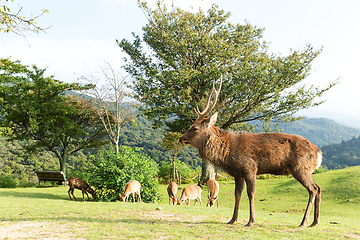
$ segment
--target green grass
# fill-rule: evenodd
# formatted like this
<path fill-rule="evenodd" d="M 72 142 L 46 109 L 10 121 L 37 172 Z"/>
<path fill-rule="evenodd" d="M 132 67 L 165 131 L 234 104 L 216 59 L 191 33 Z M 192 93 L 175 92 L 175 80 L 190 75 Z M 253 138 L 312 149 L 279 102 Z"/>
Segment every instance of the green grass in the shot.
<path fill-rule="evenodd" d="M 285 179 L 278 179 L 258 180 L 255 198 L 256 221 L 253 227 L 245 227 L 249 216 L 249 209 L 246 191 L 244 191 L 240 207 L 238 222 L 232 225 L 226 224 L 232 216 L 234 203 L 234 182 L 220 182 L 219 207 L 206 208 L 207 192 L 204 187 L 202 194 L 203 206 L 198 205 L 194 208 L 192 200 L 189 206 L 169 206 L 166 191 L 166 186 L 160 186 L 163 197 L 161 203 L 157 204 L 109 202 L 78 202 L 70 201 L 67 193 L 68 187 L 0 189 L 0 239 L 37 239 L 41 238 L 76 239 L 206 239 L 337 239 L 341 238 L 354 239 L 360 239 L 360 190 L 359 186 L 360 167 L 354 167 L 313 175 L 314 179 L 322 188 L 322 196 L 320 225 L 313 228 L 299 228 L 308 199 L 308 193 L 297 181 L 291 178 Z M 75 194 L 78 199 L 82 199 L 81 192 L 76 189 Z M 159 206 L 164 210 L 155 210 Z M 313 218 L 313 213 L 310 218 L 310 224 Z M 178 195 L 182 194 L 180 189 Z"/>

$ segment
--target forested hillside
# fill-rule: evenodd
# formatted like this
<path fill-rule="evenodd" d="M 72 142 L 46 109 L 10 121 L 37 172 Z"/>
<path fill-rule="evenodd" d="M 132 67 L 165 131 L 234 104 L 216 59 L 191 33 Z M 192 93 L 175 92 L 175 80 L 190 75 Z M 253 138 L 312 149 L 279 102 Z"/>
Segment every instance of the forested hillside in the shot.
<path fill-rule="evenodd" d="M 122 128 L 120 140 L 120 145 L 142 148 L 144 152 L 153 158 L 159 165 L 163 161 L 172 159 L 172 157 L 166 149 L 161 146 L 161 141 L 163 137 L 163 129 L 153 129 L 151 126 L 151 122 L 145 118 L 140 116 L 135 119 L 135 124 L 131 122 L 126 123 Z M 199 166 L 201 162 L 197 150 L 191 147 L 186 148 L 177 158 L 193 167 Z"/>
<path fill-rule="evenodd" d="M 350 140 L 346 141 L 343 141 L 339 144 L 332 144 L 324 146 L 321 149 L 323 153 L 323 165 L 330 169 L 338 169 L 347 167 L 352 166 L 356 166 L 360 165 L 360 135 L 358 138 L 354 137 Z"/>

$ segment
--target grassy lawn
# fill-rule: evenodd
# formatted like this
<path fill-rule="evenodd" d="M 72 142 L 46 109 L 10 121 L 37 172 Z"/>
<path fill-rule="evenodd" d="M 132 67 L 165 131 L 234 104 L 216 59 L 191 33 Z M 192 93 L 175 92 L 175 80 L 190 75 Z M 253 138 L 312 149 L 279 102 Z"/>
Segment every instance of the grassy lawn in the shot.
<path fill-rule="evenodd" d="M 194 207 L 194 200 L 187 206 L 169 206 L 166 191 L 166 186 L 161 186 L 163 198 L 159 204 L 108 202 L 80 202 L 70 201 L 67 193 L 68 187 L 0 189 L 0 239 L 140 239 L 342 239 L 360 239 L 360 189 L 359 185 L 360 173 L 360 167 L 353 167 L 314 175 L 314 179 L 322 188 L 322 197 L 320 225 L 313 228 L 299 228 L 308 198 L 308 192 L 293 178 L 283 179 L 258 180 L 255 199 L 256 221 L 253 227 L 244 227 L 248 220 L 249 214 L 249 207 L 245 190 L 241 202 L 238 222 L 232 225 L 226 224 L 232 216 L 234 201 L 234 182 L 220 182 L 219 207 L 206 208 L 207 198 L 206 187 L 202 193 L 203 205 Z M 75 194 L 78 199 L 82 199 L 81 192 L 76 189 Z M 159 206 L 163 210 L 156 210 Z M 313 214 L 309 220 L 312 222 Z M 180 189 L 178 195 L 182 194 Z"/>

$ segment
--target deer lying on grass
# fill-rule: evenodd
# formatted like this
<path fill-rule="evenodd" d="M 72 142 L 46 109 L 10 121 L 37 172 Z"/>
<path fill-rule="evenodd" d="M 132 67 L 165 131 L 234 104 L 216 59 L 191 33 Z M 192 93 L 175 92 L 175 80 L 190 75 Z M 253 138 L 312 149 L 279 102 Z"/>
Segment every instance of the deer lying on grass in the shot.
<path fill-rule="evenodd" d="M 202 207 L 201 194 L 202 190 L 199 186 L 195 185 L 190 185 L 192 186 L 185 187 L 182 192 L 180 199 L 178 199 L 178 205 L 182 205 L 182 204 L 185 200 L 189 206 L 190 200 L 195 200 L 195 202 L 194 206 L 196 206 L 197 202 L 198 199 Z"/>
<path fill-rule="evenodd" d="M 85 203 L 84 194 L 84 193 L 87 195 L 89 202 L 90 200 L 88 193 L 89 192 L 93 197 L 95 201 L 96 197 L 96 192 L 89 186 L 87 182 L 79 178 L 75 177 L 69 177 L 71 178 L 67 179 L 67 182 L 70 188 L 69 187 L 68 194 L 71 201 L 72 199 L 70 193 L 72 194 L 76 202 L 77 200 L 74 195 L 74 190 L 75 188 L 81 190 L 82 192 L 83 200 Z"/>
<path fill-rule="evenodd" d="M 217 203 L 217 207 L 219 206 L 218 199 L 219 187 L 219 183 L 214 179 L 209 179 L 207 182 L 208 196 L 208 200 L 207 207 L 213 207 L 215 203 L 215 200 Z"/>
<path fill-rule="evenodd" d="M 170 183 L 167 189 L 168 194 L 169 198 L 169 204 L 174 205 L 176 205 L 177 199 L 176 195 L 178 188 L 176 183 L 174 182 L 170 182 Z"/>
<path fill-rule="evenodd" d="M 309 191 L 309 198 L 306 210 L 300 226 L 306 226 L 309 220 L 309 215 L 313 204 L 315 203 L 314 210 L 314 219 L 311 226 L 316 226 L 319 222 L 321 194 L 321 188 L 312 180 L 312 173 L 321 165 L 322 155 L 320 149 L 303 137 L 284 133 L 251 133 L 241 132 L 237 133 L 229 132 L 215 127 L 218 114 L 216 111 L 210 118 L 205 118 L 208 113 L 214 108 L 221 88 L 222 78 L 221 77 L 219 90 L 216 91 L 214 80 L 212 92 L 207 97 L 207 103 L 204 111 L 200 112 L 198 108 L 195 111 L 197 118 L 184 135 L 178 140 L 183 144 L 188 144 L 197 149 L 201 157 L 204 161 L 208 161 L 214 165 L 221 168 L 235 178 L 235 204 L 233 216 L 229 223 L 234 223 L 238 218 L 239 204 L 245 181 L 250 205 L 250 217 L 246 226 L 252 226 L 255 220 L 254 200 L 256 181 L 256 175 L 268 173 L 269 174 L 284 175 L 290 174 L 304 186 Z M 209 108 L 211 96 L 215 91 L 214 100 L 211 107 Z"/>
<path fill-rule="evenodd" d="M 135 202 L 135 198 L 134 194 L 138 195 L 137 196 L 138 202 L 140 201 L 141 203 L 141 198 L 140 191 L 141 185 L 138 181 L 134 180 L 130 180 L 125 186 L 125 191 L 123 195 L 120 195 L 120 201 L 125 202 L 127 201 L 130 194 L 132 194 L 133 200 L 133 202 Z"/>

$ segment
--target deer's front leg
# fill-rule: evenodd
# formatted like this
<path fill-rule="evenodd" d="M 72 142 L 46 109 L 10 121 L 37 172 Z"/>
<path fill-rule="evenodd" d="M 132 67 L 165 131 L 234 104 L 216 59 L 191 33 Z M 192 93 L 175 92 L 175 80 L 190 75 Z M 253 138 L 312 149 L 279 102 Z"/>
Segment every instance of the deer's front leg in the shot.
<path fill-rule="evenodd" d="M 234 211 L 232 219 L 227 223 L 229 224 L 233 224 L 236 220 L 237 222 L 238 217 L 239 203 L 240 203 L 241 195 L 243 190 L 244 184 L 244 178 L 238 178 L 240 179 L 235 179 L 235 204 Z"/>

